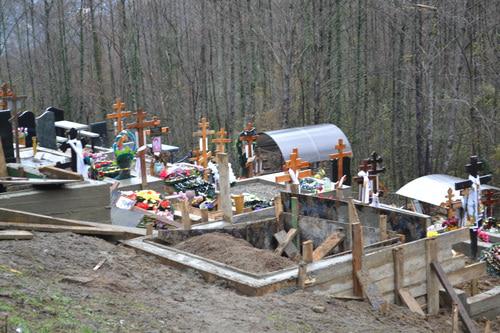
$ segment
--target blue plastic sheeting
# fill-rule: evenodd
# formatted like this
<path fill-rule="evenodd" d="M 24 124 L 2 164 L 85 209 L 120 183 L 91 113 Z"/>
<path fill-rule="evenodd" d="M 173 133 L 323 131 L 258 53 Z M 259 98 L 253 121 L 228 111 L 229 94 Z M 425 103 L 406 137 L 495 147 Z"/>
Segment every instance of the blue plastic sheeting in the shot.
<path fill-rule="evenodd" d="M 332 124 L 320 124 L 310 126 L 293 128 L 271 131 L 260 133 L 257 142 L 257 146 L 267 150 L 273 150 L 272 147 L 277 146 L 281 152 L 283 159 L 288 160 L 294 148 L 298 148 L 299 152 L 299 157 L 308 162 L 316 162 L 329 160 L 329 154 L 336 153 L 335 145 L 337 145 L 339 139 L 343 139 L 346 146 L 345 151 L 351 151 L 351 146 L 345 134 L 336 126 Z"/>

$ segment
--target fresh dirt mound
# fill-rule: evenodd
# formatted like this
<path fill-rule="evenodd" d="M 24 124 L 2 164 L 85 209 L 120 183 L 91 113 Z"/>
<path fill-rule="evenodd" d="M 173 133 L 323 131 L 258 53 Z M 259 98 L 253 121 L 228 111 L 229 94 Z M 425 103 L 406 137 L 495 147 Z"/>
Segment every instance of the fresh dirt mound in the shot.
<path fill-rule="evenodd" d="M 265 273 L 279 270 L 296 265 L 293 261 L 287 258 L 275 255 L 273 252 L 256 248 L 246 241 L 223 233 L 209 233 L 207 234 L 193 237 L 176 245 L 175 248 L 206 258 L 214 260 L 253 273 Z"/>

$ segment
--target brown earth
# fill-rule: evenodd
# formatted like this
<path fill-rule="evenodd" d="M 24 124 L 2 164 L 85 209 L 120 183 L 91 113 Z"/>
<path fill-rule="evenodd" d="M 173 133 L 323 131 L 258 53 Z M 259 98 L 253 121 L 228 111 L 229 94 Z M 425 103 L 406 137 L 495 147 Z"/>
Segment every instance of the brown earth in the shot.
<path fill-rule="evenodd" d="M 275 255 L 272 251 L 255 248 L 250 243 L 245 240 L 234 237 L 228 234 L 220 233 L 209 233 L 202 235 L 193 237 L 176 245 L 175 248 L 181 250 L 206 258 L 210 259 L 253 273 L 265 273 L 279 270 L 296 265 L 292 260 L 281 256 Z"/>
<path fill-rule="evenodd" d="M 451 327 L 449 313 L 445 312 L 439 316 L 423 318 L 402 307 L 391 304 L 389 314 L 383 315 L 373 310 L 367 302 L 335 300 L 323 291 L 299 291 L 292 289 L 260 297 L 249 297 L 240 295 L 222 283 L 207 283 L 197 274 L 189 270 L 181 271 L 162 264 L 155 258 L 122 246 L 116 246 L 101 239 L 65 233 L 56 234 L 36 233 L 32 241 L 0 241 L 0 322 L 0 331 L 3 332 L 5 315 L 7 315 L 8 332 L 71 332 L 89 333 L 96 332 L 326 332 L 449 332 Z M 92 270 L 104 258 L 108 258 L 98 271 Z M 496 320 L 493 327 L 494 332 L 500 328 L 500 321 Z"/>

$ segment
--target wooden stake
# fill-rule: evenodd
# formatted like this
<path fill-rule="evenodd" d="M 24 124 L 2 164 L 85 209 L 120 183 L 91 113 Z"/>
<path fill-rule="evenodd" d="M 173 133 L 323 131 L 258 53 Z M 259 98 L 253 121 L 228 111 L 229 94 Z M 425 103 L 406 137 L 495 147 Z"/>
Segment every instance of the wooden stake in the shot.
<path fill-rule="evenodd" d="M 299 217 L 299 209 L 298 198 L 294 197 L 291 197 L 291 214 L 292 214 L 291 218 L 291 222 L 292 228 L 294 228 L 298 231 L 297 236 L 295 240 L 295 245 L 299 250 L 300 248 L 300 238 Z"/>
<path fill-rule="evenodd" d="M 275 213 L 275 215 L 277 223 L 279 223 L 281 214 L 283 211 L 283 205 L 281 199 L 281 195 L 277 195 L 274 199 Z"/>
<path fill-rule="evenodd" d="M 152 236 L 153 232 L 153 223 L 148 223 L 146 226 L 146 235 L 148 236 Z"/>
<path fill-rule="evenodd" d="M 413 296 L 405 289 L 403 288 L 398 290 L 398 293 L 399 297 L 404 304 L 413 312 L 417 313 L 423 316 L 425 316 L 425 314 L 419 304 Z"/>
<path fill-rule="evenodd" d="M 485 324 L 484 333 L 492 333 L 491 326 L 491 321 L 489 320 L 487 320 Z"/>
<path fill-rule="evenodd" d="M 383 241 L 388 239 L 387 232 L 387 215 L 380 215 L 379 218 L 380 239 L 380 241 Z"/>
<path fill-rule="evenodd" d="M 478 283 L 478 279 L 472 279 L 470 282 L 470 288 L 471 296 L 477 295 L 479 292 Z"/>
<path fill-rule="evenodd" d="M 219 164 L 219 192 L 218 201 L 223 212 L 223 219 L 224 221 L 232 223 L 233 217 L 230 189 L 229 175 L 228 156 L 226 153 L 217 153 L 217 160 Z"/>
<path fill-rule="evenodd" d="M 0 140 L 0 177 L 7 177 L 8 175 L 7 167 L 5 158 L 1 137 Z"/>
<path fill-rule="evenodd" d="M 240 194 L 238 195 L 233 195 L 232 197 L 235 203 L 236 214 L 242 214 L 244 211 L 244 195 Z"/>
<path fill-rule="evenodd" d="M 191 228 L 191 221 L 189 213 L 189 204 L 187 200 L 182 200 L 180 204 L 180 208 L 182 217 L 181 217 L 184 231 L 185 230 L 190 230 Z"/>
<path fill-rule="evenodd" d="M 362 268 L 363 244 L 363 239 L 362 228 L 360 223 L 352 223 L 352 242 L 353 240 L 352 249 L 352 269 L 353 289 L 353 293 L 355 296 L 362 297 L 363 295 L 363 290 L 362 285 L 358 278 L 358 272 L 360 272 Z"/>
<path fill-rule="evenodd" d="M 302 251 L 303 259 L 306 263 L 310 263 L 313 262 L 313 244 L 312 240 L 307 240 L 302 243 Z"/>
<path fill-rule="evenodd" d="M 397 247 L 392 250 L 393 254 L 394 270 L 394 284 L 395 298 L 396 304 L 401 305 L 401 299 L 399 291 L 401 289 L 404 287 L 404 271 L 403 252 L 403 248 Z"/>
<path fill-rule="evenodd" d="M 452 313 L 452 333 L 459 333 L 459 329 L 458 314 L 458 305 L 455 303 L 453 303 L 452 306 L 451 315 Z"/>
<path fill-rule="evenodd" d="M 434 315 L 438 314 L 439 310 L 439 283 L 438 279 L 436 275 L 432 270 L 431 265 L 432 262 L 437 262 L 437 240 L 434 238 L 427 238 L 426 241 L 426 257 L 427 295 L 427 311 L 429 315 Z"/>
<path fill-rule="evenodd" d="M 209 210 L 206 208 L 201 208 L 201 218 L 202 222 L 208 222 L 209 220 Z"/>
<path fill-rule="evenodd" d="M 298 271 L 298 275 L 297 284 L 299 288 L 304 289 L 305 289 L 305 284 L 307 277 L 307 264 L 304 262 L 300 262 L 299 264 Z"/>

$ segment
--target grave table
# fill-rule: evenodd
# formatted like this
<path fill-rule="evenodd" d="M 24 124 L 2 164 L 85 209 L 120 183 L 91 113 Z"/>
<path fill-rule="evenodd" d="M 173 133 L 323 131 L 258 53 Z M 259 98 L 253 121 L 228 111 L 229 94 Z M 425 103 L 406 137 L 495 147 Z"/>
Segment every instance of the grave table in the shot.
<path fill-rule="evenodd" d="M 67 130 L 69 130 L 73 128 L 77 130 L 77 131 L 81 130 L 85 130 L 88 129 L 88 125 L 78 123 L 64 120 L 60 121 L 56 121 L 55 123 L 55 127 L 60 128 Z"/>

